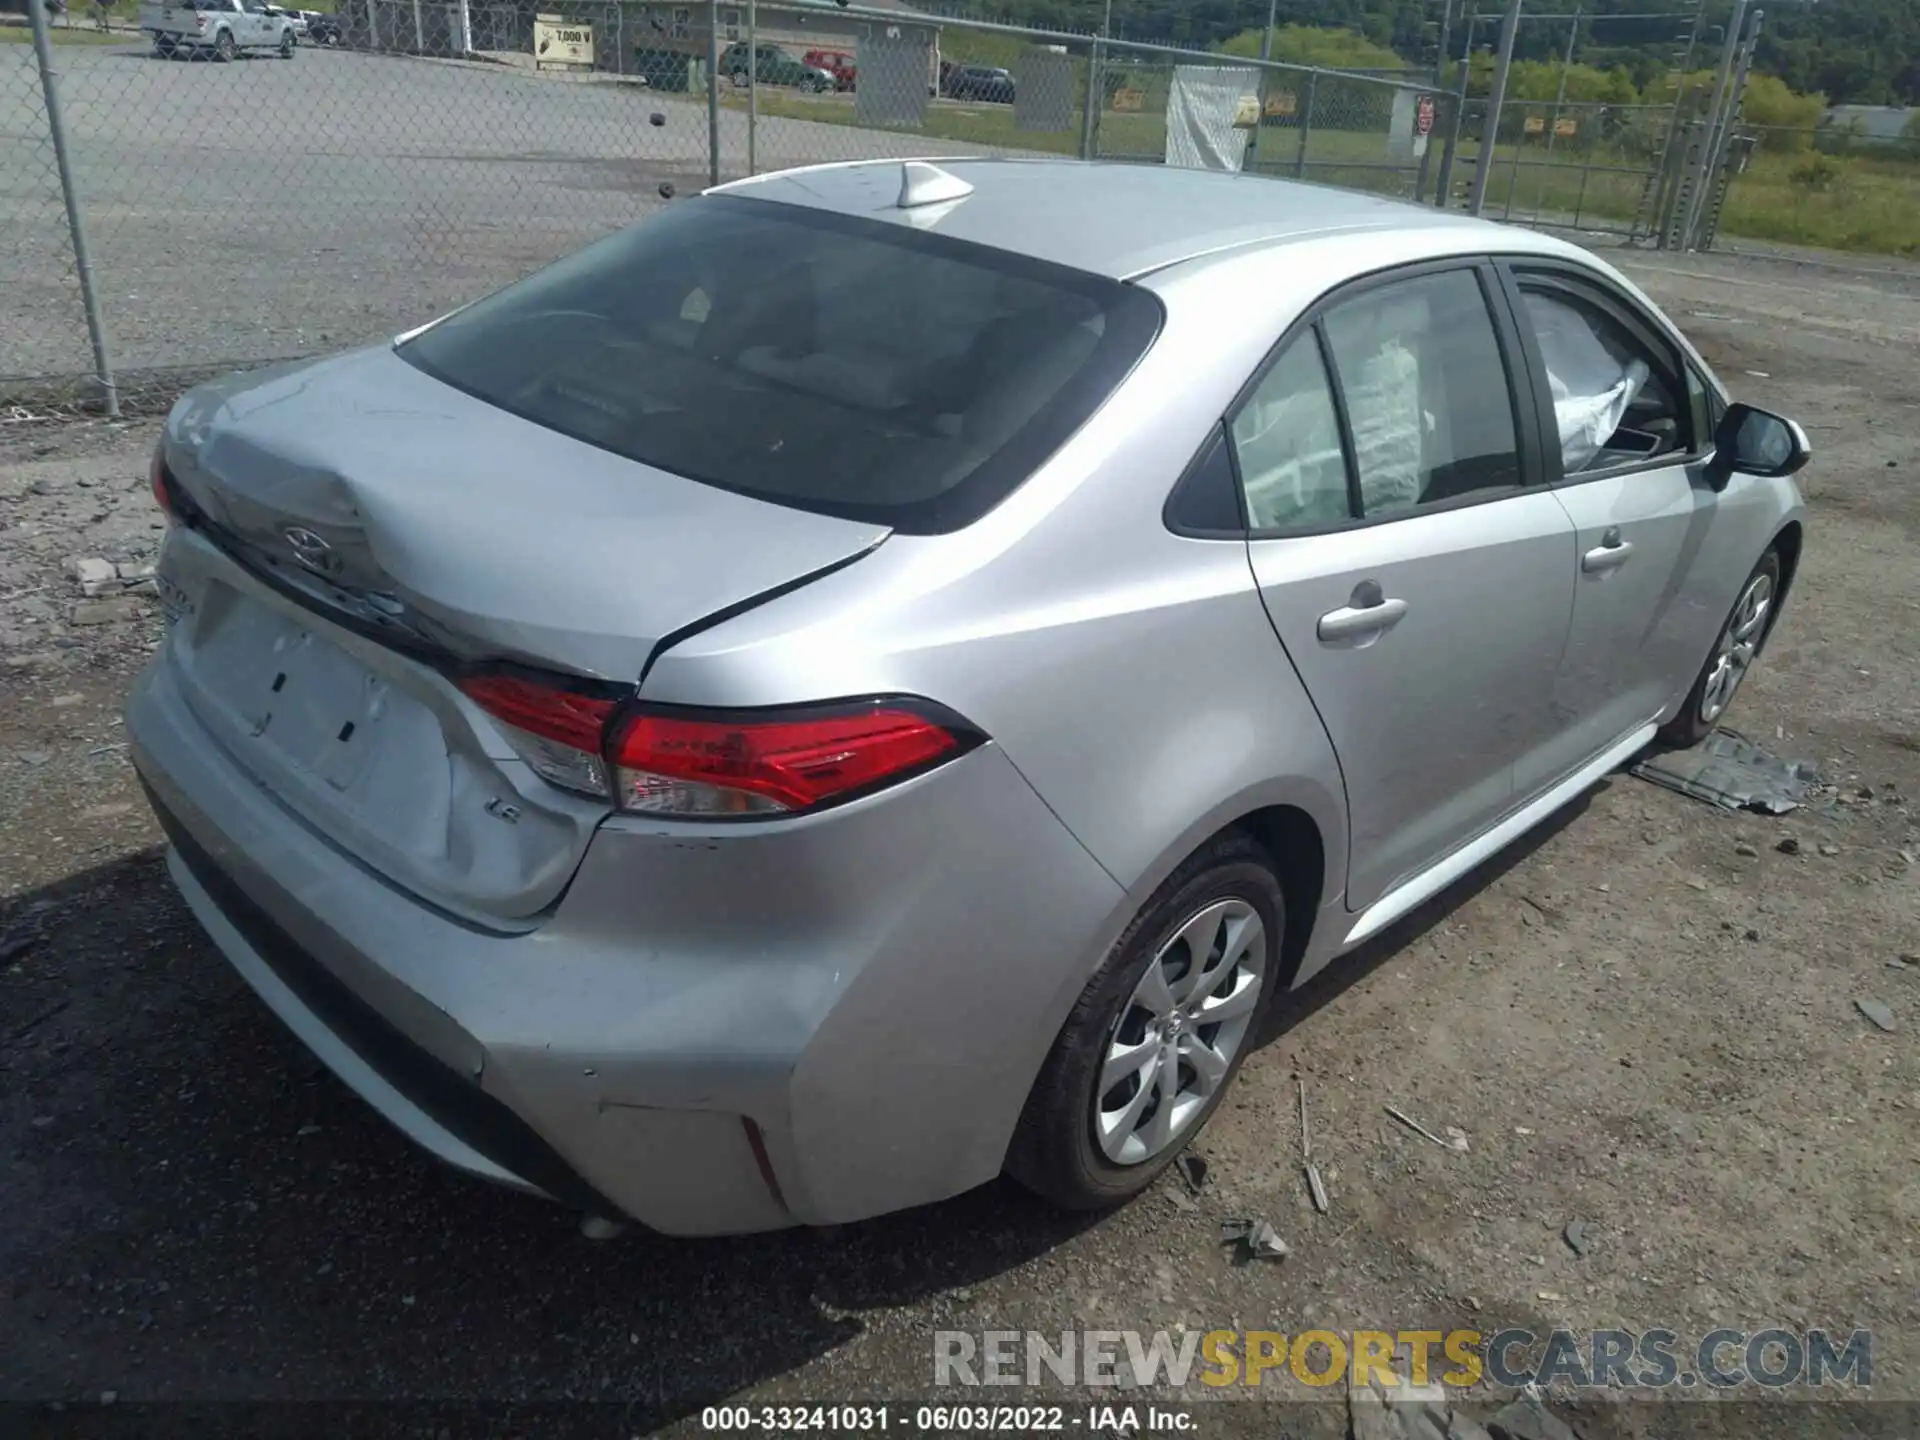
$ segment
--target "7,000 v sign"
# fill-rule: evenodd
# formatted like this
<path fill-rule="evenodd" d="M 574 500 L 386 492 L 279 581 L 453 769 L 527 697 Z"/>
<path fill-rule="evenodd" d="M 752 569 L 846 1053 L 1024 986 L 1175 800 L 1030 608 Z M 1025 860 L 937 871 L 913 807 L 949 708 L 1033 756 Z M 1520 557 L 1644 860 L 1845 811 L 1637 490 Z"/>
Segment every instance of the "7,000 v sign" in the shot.
<path fill-rule="evenodd" d="M 554 67 L 593 69 L 594 64 L 594 39 L 592 26 L 558 15 L 536 15 L 533 35 L 535 68 Z"/>

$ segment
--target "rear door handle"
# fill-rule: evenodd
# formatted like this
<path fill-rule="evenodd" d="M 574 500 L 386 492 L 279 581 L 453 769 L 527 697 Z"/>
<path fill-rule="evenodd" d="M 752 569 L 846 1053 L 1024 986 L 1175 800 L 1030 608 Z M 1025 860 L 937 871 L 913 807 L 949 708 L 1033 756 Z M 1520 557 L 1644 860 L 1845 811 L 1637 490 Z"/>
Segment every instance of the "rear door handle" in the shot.
<path fill-rule="evenodd" d="M 1317 627 L 1317 637 L 1325 643 L 1377 634 L 1397 623 L 1407 612 L 1408 604 L 1402 599 L 1385 597 L 1376 581 L 1364 581 L 1355 586 L 1349 605 L 1321 615 Z"/>
<path fill-rule="evenodd" d="M 1633 544 L 1620 539 L 1616 532 L 1609 532 L 1601 545 L 1585 552 L 1582 558 L 1582 571 L 1590 574 L 1611 571 L 1626 563 L 1633 551 Z"/>

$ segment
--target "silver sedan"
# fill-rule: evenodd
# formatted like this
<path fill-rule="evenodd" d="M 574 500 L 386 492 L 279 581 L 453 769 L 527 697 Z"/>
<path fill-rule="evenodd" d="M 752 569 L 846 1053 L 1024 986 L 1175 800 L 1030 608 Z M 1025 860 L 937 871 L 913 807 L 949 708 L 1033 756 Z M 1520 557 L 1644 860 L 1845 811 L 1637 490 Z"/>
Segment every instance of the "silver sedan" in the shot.
<path fill-rule="evenodd" d="M 129 702 L 134 759 L 169 838 L 171 874 L 230 963 L 337 1074 L 418 1143 L 463 1169 L 682 1235 L 847 1221 L 952 1195 L 1005 1171 L 1064 1206 L 1111 1205 L 1145 1188 L 1218 1108 L 1274 1000 L 1463 875 L 1652 743 L 1691 744 L 1719 722 L 1776 622 L 1802 553 L 1801 430 L 1733 400 L 1694 347 L 1613 267 L 1560 240 L 1335 190 L 1172 169 L 967 160 L 827 166 L 720 186 L 392 343 L 201 387 L 179 401 L 155 459 L 168 637 Z"/>

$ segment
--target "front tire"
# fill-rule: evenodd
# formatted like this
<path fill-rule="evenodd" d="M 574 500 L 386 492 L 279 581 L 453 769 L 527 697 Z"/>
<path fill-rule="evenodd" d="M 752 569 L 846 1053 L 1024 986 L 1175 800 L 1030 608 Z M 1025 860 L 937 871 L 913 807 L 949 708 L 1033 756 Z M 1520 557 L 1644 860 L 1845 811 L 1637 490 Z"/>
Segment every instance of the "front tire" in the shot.
<path fill-rule="evenodd" d="M 1253 1045 L 1279 984 L 1286 904 L 1270 858 L 1250 837 L 1230 833 L 1208 844 L 1164 882 L 1119 939 L 1074 1006 L 1030 1092 L 1007 1157 L 1006 1170 L 1023 1185 L 1065 1209 L 1088 1210 L 1110 1207 L 1143 1192 L 1207 1124 Z"/>
<path fill-rule="evenodd" d="M 279 58 L 290 61 L 294 56 L 296 41 L 292 31 L 284 32 L 278 51 Z"/>
<path fill-rule="evenodd" d="M 1727 711 L 1771 629 L 1778 612 L 1783 568 L 1777 548 L 1768 548 L 1745 583 L 1678 715 L 1660 730 L 1659 739 L 1668 745 L 1685 748 L 1698 743 L 1709 735 Z"/>

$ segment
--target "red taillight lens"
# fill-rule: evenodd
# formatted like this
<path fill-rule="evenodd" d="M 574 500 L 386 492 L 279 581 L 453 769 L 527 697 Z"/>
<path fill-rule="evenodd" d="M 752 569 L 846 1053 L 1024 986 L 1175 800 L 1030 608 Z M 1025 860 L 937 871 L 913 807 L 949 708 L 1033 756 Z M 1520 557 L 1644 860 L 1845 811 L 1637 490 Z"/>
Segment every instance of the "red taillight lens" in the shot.
<path fill-rule="evenodd" d="M 525 732 L 597 754 L 601 749 L 606 723 L 613 710 L 612 702 L 574 694 L 560 689 L 500 674 L 469 679 L 461 688 L 497 718 Z"/>
<path fill-rule="evenodd" d="M 650 813 L 707 814 L 766 813 L 807 809 L 903 778 L 960 751 L 970 742 L 965 734 L 903 704 L 878 702 L 812 714 L 709 717 L 642 711 L 634 715 L 617 736 L 609 756 L 616 769 L 619 801 L 626 809 Z"/>
<path fill-rule="evenodd" d="M 517 752 L 543 778 L 564 788 L 613 799 L 623 810 L 690 817 L 776 814 L 809 809 L 899 781 L 973 746 L 981 738 L 964 724 L 917 702 L 880 700 L 782 712 L 740 713 L 640 709 L 618 714 L 614 703 L 513 676 L 489 675 L 465 680 L 461 689 L 504 727 Z"/>
<path fill-rule="evenodd" d="M 575 694 L 561 689 L 505 675 L 473 676 L 461 684 L 465 693 L 508 729 L 508 737 L 527 764 L 551 784 L 604 797 L 612 793 L 602 752 L 607 722 L 614 710 L 613 702 Z"/>
<path fill-rule="evenodd" d="M 167 472 L 161 450 L 156 449 L 150 464 L 150 483 L 152 495 L 164 518 L 170 523 L 176 519 L 168 486 Z"/>

